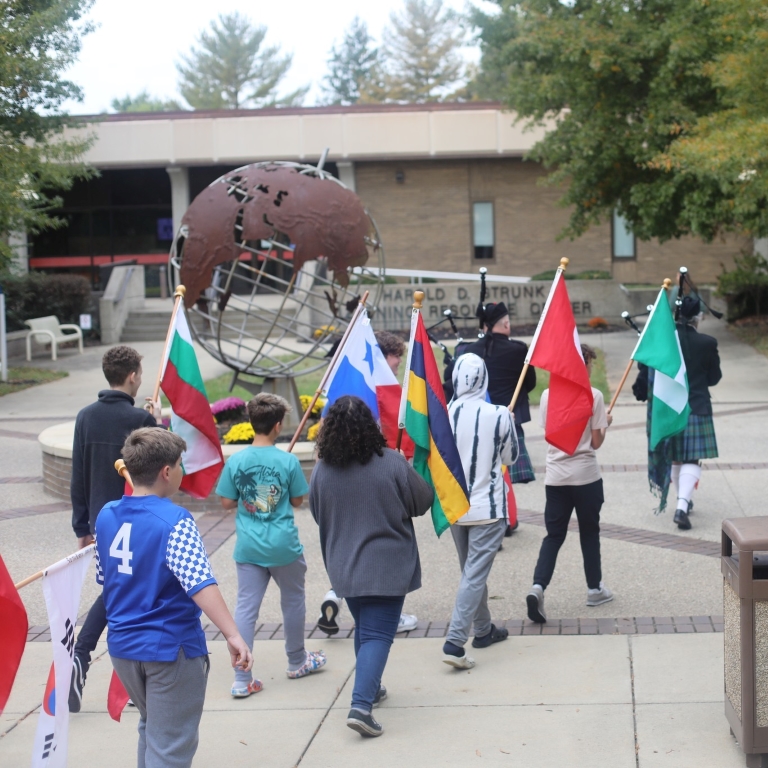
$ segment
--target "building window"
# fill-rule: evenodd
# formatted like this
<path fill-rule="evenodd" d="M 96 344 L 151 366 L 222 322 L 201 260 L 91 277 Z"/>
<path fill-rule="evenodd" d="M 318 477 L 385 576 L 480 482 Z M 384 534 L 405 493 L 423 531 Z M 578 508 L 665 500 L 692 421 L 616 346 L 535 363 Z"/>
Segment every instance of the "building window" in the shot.
<path fill-rule="evenodd" d="M 612 221 L 612 254 L 614 259 L 636 258 L 635 236 L 628 221 L 614 209 Z"/>
<path fill-rule="evenodd" d="M 475 202 L 473 205 L 473 233 L 474 259 L 494 259 L 494 225 L 493 202 Z"/>

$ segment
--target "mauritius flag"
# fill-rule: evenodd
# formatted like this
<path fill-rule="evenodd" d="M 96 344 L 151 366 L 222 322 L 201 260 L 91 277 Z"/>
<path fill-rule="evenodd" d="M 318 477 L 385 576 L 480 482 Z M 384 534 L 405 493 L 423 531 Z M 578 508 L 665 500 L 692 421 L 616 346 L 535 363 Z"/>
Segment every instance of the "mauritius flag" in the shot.
<path fill-rule="evenodd" d="M 330 373 L 325 387 L 327 398 L 326 410 L 341 396 L 357 396 L 366 403 L 381 426 L 389 447 L 395 448 L 397 437 L 397 420 L 401 389 L 396 377 L 387 362 L 379 346 L 366 311 L 362 310 L 361 317 L 354 325 Z"/>
<path fill-rule="evenodd" d="M 185 440 L 188 449 L 181 455 L 184 474 L 180 488 L 195 498 L 205 498 L 211 493 L 223 467 L 223 457 L 217 432 L 193 346 L 190 332 L 185 313 L 180 301 L 177 301 L 171 321 L 161 375 L 161 387 L 172 408 L 170 429 Z"/>
<path fill-rule="evenodd" d="M 469 510 L 467 486 L 460 458 L 451 429 L 441 379 L 420 312 L 414 309 L 411 327 L 411 338 L 401 404 L 399 421 L 415 444 L 414 469 L 434 488 L 435 494 L 432 509 L 433 525 L 438 536 Z"/>
<path fill-rule="evenodd" d="M 652 395 L 650 445 L 651 450 L 655 449 L 659 442 L 680 432 L 687 426 L 690 409 L 688 402 L 689 394 L 686 368 L 676 327 L 664 288 L 662 288 L 632 355 L 633 359 L 655 370 Z"/>

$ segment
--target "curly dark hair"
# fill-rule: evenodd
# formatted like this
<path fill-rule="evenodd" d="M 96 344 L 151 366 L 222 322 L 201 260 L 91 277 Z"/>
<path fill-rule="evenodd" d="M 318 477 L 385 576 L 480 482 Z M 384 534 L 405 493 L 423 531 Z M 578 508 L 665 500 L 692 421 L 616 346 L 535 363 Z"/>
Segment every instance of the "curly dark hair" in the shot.
<path fill-rule="evenodd" d="M 123 385 L 130 374 L 137 372 L 141 367 L 142 356 L 134 349 L 124 345 L 120 345 L 110 349 L 103 355 L 102 362 L 102 369 L 108 383 L 113 387 Z"/>
<path fill-rule="evenodd" d="M 398 357 L 402 357 L 405 353 L 406 349 L 406 344 L 400 337 L 393 333 L 388 331 L 376 331 L 375 336 L 381 350 L 385 357 L 390 355 Z"/>
<path fill-rule="evenodd" d="M 362 399 L 352 396 L 342 396 L 330 407 L 325 417 L 317 439 L 317 453 L 319 458 L 331 466 L 345 467 L 356 461 L 363 465 L 368 463 L 374 454 L 382 456 L 386 441 L 379 428 L 370 409 Z"/>

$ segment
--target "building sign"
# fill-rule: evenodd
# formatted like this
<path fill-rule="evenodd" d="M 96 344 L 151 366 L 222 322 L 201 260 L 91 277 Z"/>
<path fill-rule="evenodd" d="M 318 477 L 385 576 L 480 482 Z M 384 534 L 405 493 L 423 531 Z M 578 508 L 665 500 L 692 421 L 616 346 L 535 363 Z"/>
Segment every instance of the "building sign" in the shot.
<path fill-rule="evenodd" d="M 399 331 L 409 327 L 414 291 L 421 290 L 425 293 L 422 311 L 426 325 L 438 322 L 446 309 L 451 309 L 458 325 L 464 327 L 477 323 L 475 314 L 479 298 L 479 283 L 440 283 L 420 285 L 384 285 L 374 324 L 379 328 Z M 577 323 L 585 323 L 594 317 L 601 317 L 609 322 L 621 323 L 621 311 L 627 308 L 627 299 L 618 282 L 610 280 L 578 281 L 568 281 L 567 285 L 573 311 Z M 537 281 L 524 284 L 488 284 L 486 303 L 503 301 L 508 307 L 512 326 L 537 322 L 545 305 L 552 281 Z"/>

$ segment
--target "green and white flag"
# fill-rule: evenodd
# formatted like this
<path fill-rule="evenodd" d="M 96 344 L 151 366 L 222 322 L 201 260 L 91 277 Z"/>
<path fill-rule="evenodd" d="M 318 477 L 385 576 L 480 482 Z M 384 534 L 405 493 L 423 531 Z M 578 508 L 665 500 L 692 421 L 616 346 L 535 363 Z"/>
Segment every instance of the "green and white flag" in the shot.
<path fill-rule="evenodd" d="M 664 288 L 662 288 L 631 358 L 655 370 L 652 397 L 650 448 L 655 449 L 659 442 L 680 432 L 686 427 L 690 411 L 688 403 L 689 392 L 687 374 L 677 331 Z"/>

